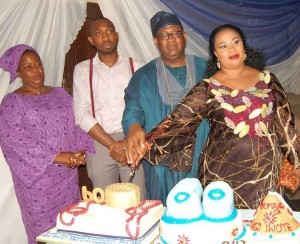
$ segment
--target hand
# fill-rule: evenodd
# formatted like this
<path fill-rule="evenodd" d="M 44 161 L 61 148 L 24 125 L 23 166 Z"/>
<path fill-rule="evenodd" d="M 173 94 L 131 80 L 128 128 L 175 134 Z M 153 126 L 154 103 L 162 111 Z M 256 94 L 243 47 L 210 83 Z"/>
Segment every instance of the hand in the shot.
<path fill-rule="evenodd" d="M 135 152 L 132 152 L 133 160 L 132 162 L 134 163 L 130 165 L 131 168 L 136 167 L 134 168 L 138 168 L 140 164 L 142 159 L 148 150 L 148 148 L 147 147 L 143 147 L 140 151 L 141 153 L 140 155 L 138 154 L 137 153 L 134 149 L 133 147 L 133 151 Z M 126 150 L 125 152 L 127 152 Z"/>
<path fill-rule="evenodd" d="M 86 157 L 85 152 L 85 150 L 77 150 L 79 151 L 75 152 L 75 156 L 78 157 L 84 157 L 85 158 Z"/>
<path fill-rule="evenodd" d="M 293 176 L 293 177 L 296 181 L 296 185 L 294 190 L 291 192 L 294 193 L 299 189 L 300 183 L 300 169 L 294 169 L 294 170 L 287 174 L 287 178 L 291 177 L 289 176 Z"/>
<path fill-rule="evenodd" d="M 75 160 L 82 164 L 83 166 L 86 162 L 86 157 L 85 150 L 80 150 L 76 152 L 75 153 Z"/>
<path fill-rule="evenodd" d="M 131 164 L 133 163 L 137 165 L 146 153 L 147 149 L 145 145 L 145 132 L 141 125 L 137 123 L 133 123 L 130 127 L 128 131 L 128 135 L 126 141 L 126 155 L 128 163 Z"/>
<path fill-rule="evenodd" d="M 109 148 L 110 156 L 116 161 L 124 166 L 127 165 L 127 159 L 124 151 L 126 143 L 125 139 L 119 141 L 115 141 Z"/>
<path fill-rule="evenodd" d="M 83 164 L 85 164 L 85 154 L 83 154 L 83 151 L 79 151 L 75 153 L 71 152 L 62 152 L 59 154 L 55 156 L 54 161 L 60 164 L 62 164 L 68 167 L 72 168 L 77 167 Z"/>

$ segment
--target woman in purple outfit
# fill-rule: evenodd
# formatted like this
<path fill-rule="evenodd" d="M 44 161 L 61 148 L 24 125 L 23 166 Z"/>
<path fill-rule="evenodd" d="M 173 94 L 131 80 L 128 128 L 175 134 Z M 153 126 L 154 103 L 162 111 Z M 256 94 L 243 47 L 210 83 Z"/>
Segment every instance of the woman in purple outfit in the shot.
<path fill-rule="evenodd" d="M 8 49 L 0 59 L 0 67 L 10 73 L 11 82 L 20 77 L 24 86 L 5 96 L 0 106 L 0 144 L 12 174 L 16 194 L 21 210 L 23 220 L 28 237 L 29 243 L 36 243 L 36 237 L 56 225 L 56 217 L 60 210 L 72 204 L 80 199 L 80 194 L 78 182 L 78 166 L 85 163 L 85 153 L 94 153 L 92 140 L 85 132 L 75 125 L 71 96 L 61 88 L 44 86 L 44 69 L 40 58 L 36 50 L 29 46 L 21 44 Z"/>

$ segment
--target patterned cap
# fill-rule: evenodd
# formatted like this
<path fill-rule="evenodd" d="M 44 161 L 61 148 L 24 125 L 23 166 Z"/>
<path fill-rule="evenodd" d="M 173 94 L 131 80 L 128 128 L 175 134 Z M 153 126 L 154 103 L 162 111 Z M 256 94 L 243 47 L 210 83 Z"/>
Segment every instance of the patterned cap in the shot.
<path fill-rule="evenodd" d="M 17 72 L 21 56 L 25 50 L 31 50 L 37 53 L 36 49 L 33 48 L 25 44 L 18 44 L 8 49 L 0 58 L 0 68 L 10 73 L 10 82 L 8 83 L 12 83 L 17 77 Z"/>
<path fill-rule="evenodd" d="M 170 25 L 179 25 L 183 28 L 182 24 L 178 17 L 175 14 L 166 12 L 164 11 L 160 11 L 153 16 L 150 21 L 151 29 L 153 37 L 157 37 L 157 34 L 160 28 Z"/>

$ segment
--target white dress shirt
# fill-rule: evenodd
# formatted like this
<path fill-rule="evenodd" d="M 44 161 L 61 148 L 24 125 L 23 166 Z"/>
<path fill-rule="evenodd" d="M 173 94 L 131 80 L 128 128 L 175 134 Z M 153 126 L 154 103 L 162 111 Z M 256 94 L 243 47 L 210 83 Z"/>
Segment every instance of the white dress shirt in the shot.
<path fill-rule="evenodd" d="M 99 123 L 105 131 L 109 134 L 122 131 L 122 127 L 121 123 L 123 112 L 125 106 L 124 95 L 124 90 L 127 86 L 132 75 L 129 58 L 123 58 L 119 56 L 117 63 L 110 67 L 101 62 L 97 54 L 93 59 L 93 76 L 92 81 L 94 101 L 95 113 L 96 118 L 93 118 L 91 106 L 91 98 L 89 80 L 90 61 L 86 60 L 76 65 L 75 68 L 73 78 L 73 93 L 75 117 L 76 124 L 78 125 L 87 132 L 97 123 Z M 141 61 L 135 60 L 133 58 L 134 68 L 135 71 L 144 65 Z"/>

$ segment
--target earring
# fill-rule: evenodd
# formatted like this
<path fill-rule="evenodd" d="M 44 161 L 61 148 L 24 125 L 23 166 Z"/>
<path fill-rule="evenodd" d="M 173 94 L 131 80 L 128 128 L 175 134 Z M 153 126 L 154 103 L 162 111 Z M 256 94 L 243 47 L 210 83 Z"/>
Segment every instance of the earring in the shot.
<path fill-rule="evenodd" d="M 244 59 L 245 61 L 247 57 L 246 53 L 245 52 Z"/>
<path fill-rule="evenodd" d="M 218 58 L 217 61 L 217 63 L 216 64 L 219 69 L 221 68 L 220 62 Z"/>

